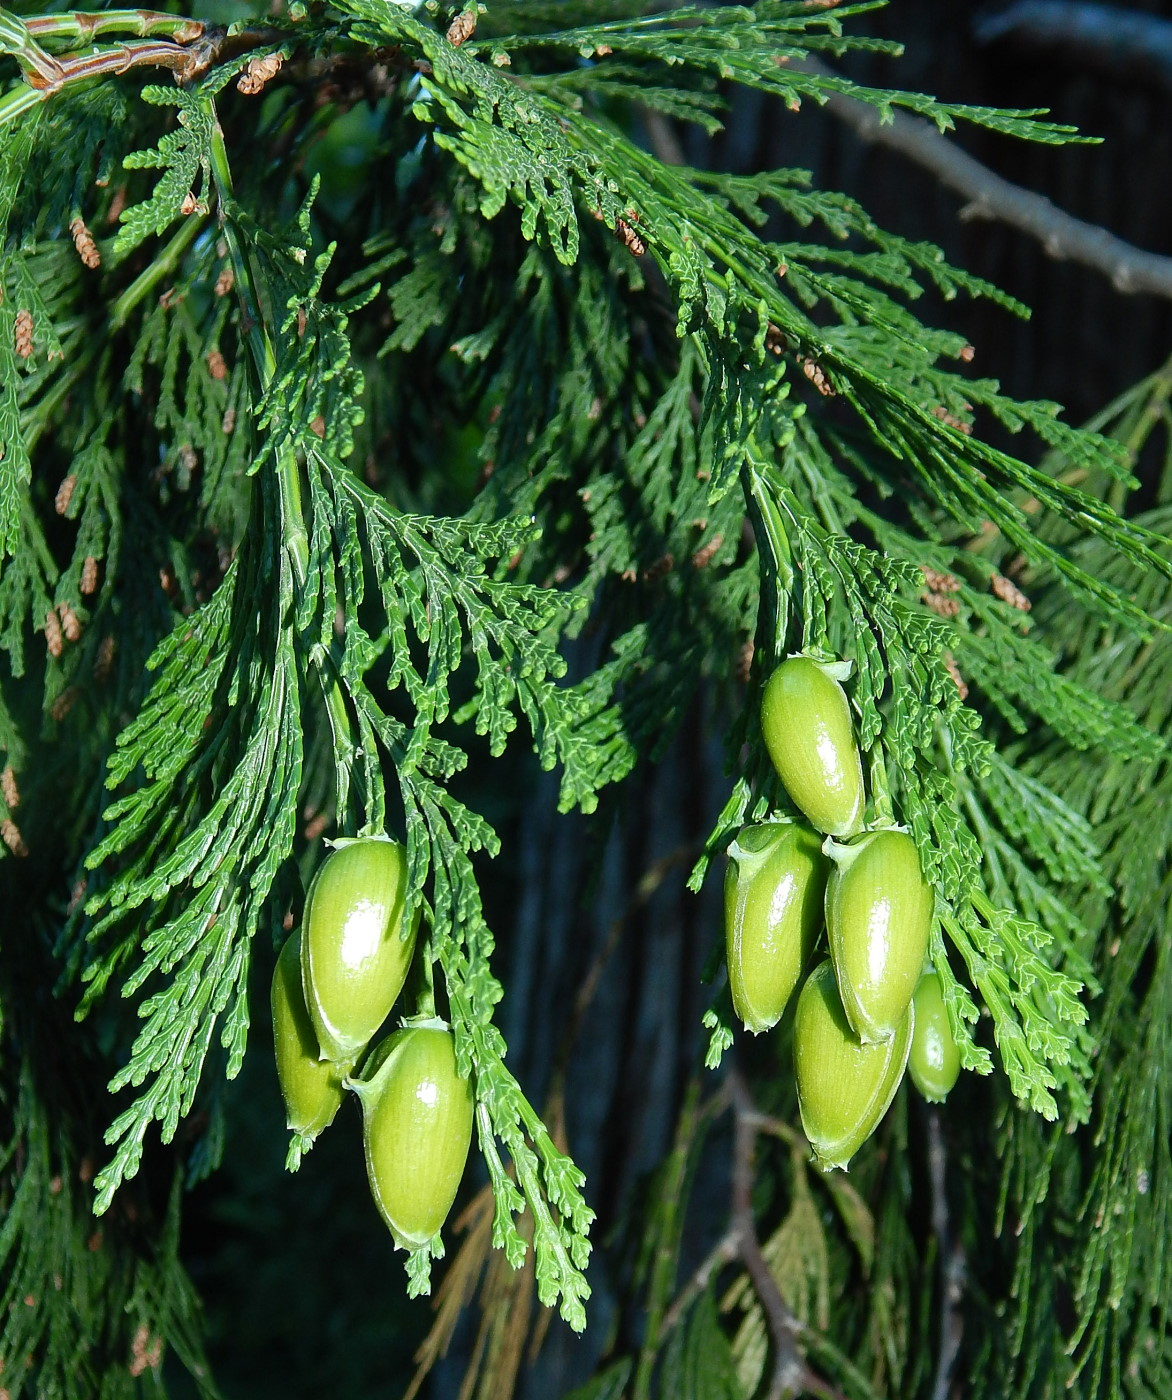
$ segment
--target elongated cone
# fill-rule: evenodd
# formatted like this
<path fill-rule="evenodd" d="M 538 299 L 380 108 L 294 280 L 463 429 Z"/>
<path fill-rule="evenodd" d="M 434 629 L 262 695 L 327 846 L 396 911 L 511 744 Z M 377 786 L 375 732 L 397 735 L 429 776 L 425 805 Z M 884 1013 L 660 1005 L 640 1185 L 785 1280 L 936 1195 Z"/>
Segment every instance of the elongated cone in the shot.
<path fill-rule="evenodd" d="M 914 1031 L 908 1064 L 908 1071 L 917 1089 L 928 1102 L 943 1102 L 957 1081 L 960 1071 L 960 1056 L 951 1028 L 938 976 L 933 970 L 921 976 L 913 997 L 915 1017 Z"/>
<path fill-rule="evenodd" d="M 812 953 L 821 927 L 825 887 L 830 865 L 822 853 L 817 835 L 797 823 L 781 822 L 745 827 L 729 849 L 730 860 L 725 879 L 726 952 L 733 1006 L 746 1028 L 755 1034 L 770 1028 L 779 1020 Z"/>
<path fill-rule="evenodd" d="M 831 964 L 826 960 L 811 973 L 799 995 L 794 1022 L 794 1064 L 802 1126 L 822 1170 L 846 1169 L 850 1160 L 878 1125 L 894 1097 L 907 1063 L 914 1025 L 914 1012 L 910 1005 L 896 1034 L 887 1041 L 866 1046 L 857 1040 L 844 1015 Z"/>
<path fill-rule="evenodd" d="M 762 733 L 770 758 L 791 799 L 818 830 L 838 837 L 855 833 L 861 826 L 865 799 L 861 761 L 854 735 L 848 699 L 834 672 L 843 663 L 827 666 L 799 654 L 779 664 L 764 688 L 761 717 Z"/>
<path fill-rule="evenodd" d="M 923 877 L 914 839 L 904 831 L 886 830 L 871 833 L 850 844 L 827 842 L 824 847 L 835 863 L 826 892 L 826 920 L 831 956 L 845 1013 L 856 1035 L 865 1043 L 886 1040 L 896 1032 L 911 1001 L 927 951 L 934 911 L 934 893 Z"/>
<path fill-rule="evenodd" d="M 403 916 L 406 892 L 406 851 L 400 843 L 380 838 L 366 838 L 339 845 L 322 864 L 310 888 L 302 928 L 302 987 L 323 1058 L 352 1066 L 389 1014 L 407 976 L 415 943 L 415 925 L 404 933 Z"/>
<path fill-rule="evenodd" d="M 474 1101 L 470 1083 L 458 1076 L 452 1034 L 438 1027 L 411 1027 L 394 1033 L 373 1052 L 371 1077 L 350 1084 L 359 1093 L 363 1108 L 366 1163 L 372 1196 L 397 1245 L 410 1250 L 424 1246 L 440 1230 L 455 1198 L 466 1163 L 472 1132 Z"/>
<path fill-rule="evenodd" d="M 318 1046 L 302 990 L 300 958 L 300 935 L 296 933 L 287 940 L 278 957 L 271 989 L 271 1004 L 277 1072 L 286 1109 L 287 1126 L 301 1140 L 290 1160 L 295 1163 L 320 1132 L 331 1123 L 344 1097 L 338 1066 L 320 1059 Z"/>

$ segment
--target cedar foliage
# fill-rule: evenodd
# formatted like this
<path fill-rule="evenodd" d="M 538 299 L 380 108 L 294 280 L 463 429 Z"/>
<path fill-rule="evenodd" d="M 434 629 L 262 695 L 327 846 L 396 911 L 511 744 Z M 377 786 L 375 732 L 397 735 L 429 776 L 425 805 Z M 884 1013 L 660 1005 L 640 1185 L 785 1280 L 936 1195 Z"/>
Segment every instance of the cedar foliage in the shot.
<path fill-rule="evenodd" d="M 266 10 L 226 29 L 151 11 L 67 12 L 22 1 L 0 18 L 0 615 L 5 937 L 0 962 L 0 1381 L 9 1397 L 144 1394 L 168 1354 L 211 1396 L 197 1297 L 178 1254 L 185 1188 L 221 1164 L 225 1111 L 283 930 L 297 919 L 322 833 L 400 832 L 426 961 L 477 1097 L 477 1146 L 487 1180 L 452 1278 L 474 1278 L 491 1244 L 498 1298 L 530 1287 L 575 1330 L 585 1327 L 593 1208 L 559 1121 L 545 1123 L 508 1067 L 480 879 L 508 850 L 472 799 L 506 750 L 525 743 L 558 779 L 560 810 L 585 813 L 664 748 L 706 685 L 728 713 L 729 795 L 691 876 L 697 890 L 741 823 L 789 806 L 761 746 L 756 716 L 762 679 L 788 651 L 846 658 L 875 817 L 907 823 L 938 896 L 932 951 L 966 1068 L 992 1080 L 971 1093 L 997 1121 L 998 1161 L 975 1129 L 910 1107 L 906 1093 L 848 1181 L 815 1175 L 797 1127 L 792 1089 L 737 1048 L 776 1152 L 758 1150 L 755 1229 L 787 1307 L 803 1383 L 853 1397 L 929 1394 L 945 1335 L 936 1325 L 953 1245 L 922 1207 L 925 1132 L 950 1135 L 954 1233 L 968 1260 L 962 1370 L 972 1395 L 1167 1395 L 1168 969 L 1167 631 L 1172 580 L 1167 470 L 1152 509 L 1128 509 L 1136 456 L 1167 421 L 1167 369 L 1083 430 L 967 371 L 971 347 L 914 315 L 922 292 L 1012 300 L 792 169 L 742 177 L 666 164 L 634 137 L 645 109 L 716 131 L 731 83 L 755 86 L 796 109 L 831 92 L 1046 143 L 1079 139 L 1043 114 L 968 107 L 803 71 L 800 58 L 866 48 L 864 3 L 655 8 L 621 0 L 564 8 L 526 0 L 455 11 L 355 0 Z M 757 1285 L 731 1254 L 697 1283 L 679 1274 L 688 1201 L 737 1071 L 689 1097 L 655 1205 L 631 1212 L 628 1305 L 647 1325 L 620 1330 L 581 1398 L 757 1394 L 778 1347 Z M 715 1070 L 735 1038 L 716 968 L 706 1059 Z M 517 1345 L 480 1354 L 482 1395 L 512 1384 Z M 439 1238 L 407 1258 L 407 1292 L 428 1292 Z M 359 184 L 329 159 L 341 135 L 367 144 Z M 442 1295 L 441 1342 L 467 1293 Z"/>

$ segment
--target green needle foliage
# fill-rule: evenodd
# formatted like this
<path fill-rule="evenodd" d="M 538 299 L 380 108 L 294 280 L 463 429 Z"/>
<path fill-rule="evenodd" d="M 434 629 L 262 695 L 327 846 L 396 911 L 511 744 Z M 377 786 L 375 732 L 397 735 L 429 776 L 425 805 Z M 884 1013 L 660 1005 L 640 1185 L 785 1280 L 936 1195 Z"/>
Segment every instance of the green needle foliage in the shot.
<path fill-rule="evenodd" d="M 150 12 L 0 14 L 0 565 L 0 735 L 6 908 L 28 909 L 26 948 L 4 943 L 0 984 L 2 1382 L 8 1395 L 126 1395 L 166 1344 L 207 1388 L 194 1299 L 176 1258 L 181 1179 L 214 1170 L 223 1149 L 221 1097 L 247 1055 L 251 999 L 299 910 L 318 835 L 396 832 L 407 842 L 409 906 L 425 913 L 409 1012 L 446 1015 L 476 1095 L 476 1139 L 493 1194 L 492 1244 L 518 1269 L 532 1247 L 537 1297 L 584 1328 L 592 1210 L 583 1176 L 508 1068 L 481 886 L 486 858 L 511 857 L 477 801 L 517 732 L 560 783 L 559 810 L 595 814 L 602 794 L 662 752 L 709 679 L 732 700 L 730 795 L 691 877 L 697 890 L 741 823 L 790 807 L 765 755 L 757 720 L 761 683 L 787 652 L 845 659 L 875 820 L 907 825 L 937 896 L 932 952 L 965 1068 L 1006 1080 L 1007 1200 L 1018 1214 L 1016 1322 L 973 1371 L 1032 1396 L 1040 1373 L 1097 1395 L 1165 1394 L 1169 1362 L 1161 1248 L 1169 1203 L 1166 900 L 1165 629 L 1172 578 L 1167 509 L 1123 514 L 1137 443 L 1063 424 L 1053 403 L 1012 401 L 965 369 L 972 348 L 913 314 L 921 293 L 1012 300 L 792 169 L 739 177 L 664 163 L 632 134 L 645 108 L 716 131 L 732 83 L 758 88 L 795 109 L 835 93 L 1042 142 L 1079 139 L 1043 114 L 967 107 L 803 70 L 802 56 L 891 47 L 843 30 L 873 6 L 785 3 L 653 11 L 618 0 L 565 10 L 524 0 L 461 11 L 337 0 L 217 30 Z M 910 1395 L 927 1382 L 932 1268 L 921 1266 L 909 1219 L 915 1189 L 899 1155 L 861 1167 L 864 1189 L 818 1180 L 783 1115 L 785 1213 L 762 1249 L 801 1325 L 802 1354 L 851 1395 Z M 722 1300 L 706 1285 L 670 1325 L 683 1201 L 656 1239 L 647 1336 L 584 1394 L 748 1396 L 765 1375 L 766 1315 L 744 1274 Z M 147 1244 L 120 1236 L 94 1264 L 75 1162 L 96 1152 L 92 1210 L 113 1222 L 157 1152 L 176 1182 Z M 57 1127 L 37 1019 L 65 1007 L 83 1024 L 65 1032 L 108 1087 Z M 1031 1245 L 1049 1180 L 1078 1247 L 1062 1263 L 1076 1318 L 1064 1332 L 1052 1255 Z M 870 1279 L 873 1303 L 836 1331 L 837 1295 L 853 1269 Z M 357 113 L 368 138 L 356 181 L 347 181 L 341 137 Z M 440 1235 L 408 1257 L 408 1292 L 427 1292 Z M 719 991 L 708 1021 L 713 1068 L 734 1037 Z M 667 1167 L 691 1181 L 694 1126 Z M 984 438 L 1026 433 L 1019 456 Z"/>

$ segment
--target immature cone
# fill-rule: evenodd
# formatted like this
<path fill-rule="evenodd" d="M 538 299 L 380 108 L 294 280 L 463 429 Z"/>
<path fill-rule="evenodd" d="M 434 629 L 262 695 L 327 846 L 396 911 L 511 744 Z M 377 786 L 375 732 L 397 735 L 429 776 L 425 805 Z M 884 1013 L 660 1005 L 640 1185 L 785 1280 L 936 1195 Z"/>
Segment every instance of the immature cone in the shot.
<path fill-rule="evenodd" d="M 855 1036 L 846 1019 L 829 960 L 824 962 L 812 972 L 799 994 L 794 1023 L 794 1066 L 802 1126 L 822 1170 L 846 1169 L 850 1160 L 878 1125 L 894 1097 L 908 1060 L 915 1017 L 910 1005 L 896 1034 L 885 1042 L 865 1046 Z"/>
<path fill-rule="evenodd" d="M 726 953 L 733 1007 L 746 1028 L 755 1034 L 768 1029 L 778 1022 L 812 953 L 822 922 L 823 900 L 829 864 L 821 852 L 820 839 L 805 827 L 787 821 L 744 827 L 729 849 L 730 862 L 725 877 Z"/>
<path fill-rule="evenodd" d="M 774 766 L 791 799 L 819 831 L 836 836 L 851 835 L 861 827 L 864 803 L 864 789 L 860 756 L 854 736 L 848 699 L 834 672 L 845 670 L 843 663 L 826 665 L 800 655 L 787 658 L 773 673 L 763 691 L 761 718 L 762 735 Z"/>
<path fill-rule="evenodd" d="M 344 1097 L 344 1092 L 337 1065 L 322 1060 L 302 990 L 300 955 L 300 935 L 295 933 L 284 945 L 278 957 L 271 989 L 271 1004 L 277 1072 L 286 1108 L 287 1126 L 300 1140 L 291 1158 L 291 1165 L 310 1147 L 318 1134 L 331 1123 Z"/>
<path fill-rule="evenodd" d="M 455 1198 L 463 1174 L 471 1139 L 474 1099 L 469 1081 L 458 1076 L 452 1033 L 438 1025 L 406 1028 L 395 1033 L 374 1050 L 365 1080 L 350 1082 L 362 1101 L 367 1172 L 373 1198 L 397 1245 L 408 1250 L 425 1246 L 441 1228 Z"/>
<path fill-rule="evenodd" d="M 957 1081 L 960 1071 L 960 1055 L 951 1027 L 938 976 L 933 970 L 920 978 L 913 997 L 914 1013 L 914 1031 L 908 1063 L 908 1073 L 922 1096 L 930 1103 L 943 1102 Z"/>
<path fill-rule="evenodd" d="M 367 838 L 340 843 L 322 865 L 310 888 L 302 927 L 302 976 L 305 998 L 323 1058 L 352 1066 L 387 1017 L 406 978 L 414 948 L 415 928 L 403 929 L 407 861 L 404 846 L 384 838 Z"/>
<path fill-rule="evenodd" d="M 925 959 L 934 912 L 934 893 L 923 877 L 914 840 L 905 831 L 874 831 L 847 845 L 828 840 L 824 848 L 835 863 L 826 891 L 826 920 L 831 956 L 845 1013 L 856 1035 L 865 1043 L 887 1040 L 898 1030 L 910 1003 Z"/>

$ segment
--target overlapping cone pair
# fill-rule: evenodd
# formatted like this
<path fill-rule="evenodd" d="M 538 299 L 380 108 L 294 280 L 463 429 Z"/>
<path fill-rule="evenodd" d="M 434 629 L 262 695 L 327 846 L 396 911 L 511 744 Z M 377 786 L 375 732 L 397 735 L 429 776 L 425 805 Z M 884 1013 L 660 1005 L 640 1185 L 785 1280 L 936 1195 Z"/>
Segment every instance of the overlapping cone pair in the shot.
<path fill-rule="evenodd" d="M 273 978 L 271 999 L 277 1067 L 289 1127 L 296 1136 L 292 1163 L 333 1120 L 348 1087 L 358 1093 L 363 1109 L 365 1156 L 372 1195 L 398 1246 L 411 1249 L 426 1245 L 443 1224 L 457 1192 L 470 1145 L 474 1101 L 469 1082 L 458 1074 L 453 1037 L 443 1021 L 416 1022 L 384 1038 L 368 1055 L 366 1050 L 389 1014 L 406 980 L 415 947 L 417 919 L 405 925 L 406 853 L 401 844 L 383 837 L 339 841 L 311 884 L 301 928 L 282 947 Z"/>
<path fill-rule="evenodd" d="M 730 847 L 725 887 L 726 950 L 733 1006 L 747 1028 L 757 1034 L 776 1024 L 815 956 L 824 926 L 830 955 L 801 984 L 794 1020 L 794 1065 L 803 1127 L 823 1168 L 844 1167 L 884 1116 L 907 1067 L 924 1096 L 936 1102 L 949 1092 L 959 1073 L 959 1058 L 936 973 L 925 970 L 935 899 L 922 871 L 914 840 L 903 828 L 862 830 L 866 791 L 847 698 L 841 683 L 850 667 L 797 655 L 780 664 L 764 688 L 761 726 L 767 750 L 791 800 L 823 837 L 799 823 L 780 818 L 742 829 Z"/>

